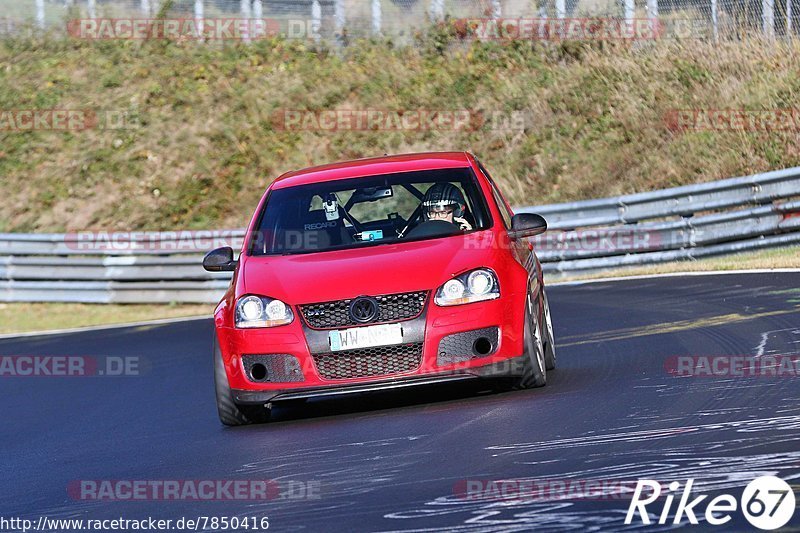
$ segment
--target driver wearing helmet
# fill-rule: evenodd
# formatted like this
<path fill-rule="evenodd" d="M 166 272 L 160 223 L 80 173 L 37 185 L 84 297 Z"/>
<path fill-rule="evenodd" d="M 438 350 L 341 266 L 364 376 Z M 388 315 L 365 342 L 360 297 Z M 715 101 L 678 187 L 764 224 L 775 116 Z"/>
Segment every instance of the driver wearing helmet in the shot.
<path fill-rule="evenodd" d="M 422 201 L 424 219 L 428 221 L 433 221 L 440 220 L 452 223 L 458 225 L 462 231 L 467 231 L 473 229 L 470 223 L 463 217 L 466 209 L 466 202 L 462 193 L 457 187 L 449 183 L 443 182 L 432 185 L 425 194 Z"/>

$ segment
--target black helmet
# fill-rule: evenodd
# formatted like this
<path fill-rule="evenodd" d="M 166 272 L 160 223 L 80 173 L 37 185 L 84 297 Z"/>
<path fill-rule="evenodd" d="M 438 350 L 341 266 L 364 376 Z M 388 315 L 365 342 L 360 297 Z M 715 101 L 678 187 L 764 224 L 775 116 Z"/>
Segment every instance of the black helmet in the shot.
<path fill-rule="evenodd" d="M 426 213 L 431 210 L 448 209 L 453 209 L 455 217 L 462 217 L 466 206 L 465 198 L 460 190 L 455 186 L 446 182 L 439 182 L 431 186 L 425 194 L 422 203 Z"/>

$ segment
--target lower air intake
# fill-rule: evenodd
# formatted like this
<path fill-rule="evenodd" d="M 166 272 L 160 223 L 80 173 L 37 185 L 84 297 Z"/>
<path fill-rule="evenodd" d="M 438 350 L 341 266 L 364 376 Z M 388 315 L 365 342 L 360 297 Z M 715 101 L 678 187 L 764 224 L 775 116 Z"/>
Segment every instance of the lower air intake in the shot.
<path fill-rule="evenodd" d="M 301 382 L 305 380 L 298 359 L 292 355 L 286 354 L 264 354 L 262 355 L 242 355 L 242 361 L 245 373 L 249 381 L 257 383 L 288 382 Z"/>
<path fill-rule="evenodd" d="M 422 359 L 423 343 L 410 343 L 397 345 L 358 349 L 313 355 L 318 372 L 323 379 L 333 380 L 388 375 L 413 371 L 420 367 Z"/>

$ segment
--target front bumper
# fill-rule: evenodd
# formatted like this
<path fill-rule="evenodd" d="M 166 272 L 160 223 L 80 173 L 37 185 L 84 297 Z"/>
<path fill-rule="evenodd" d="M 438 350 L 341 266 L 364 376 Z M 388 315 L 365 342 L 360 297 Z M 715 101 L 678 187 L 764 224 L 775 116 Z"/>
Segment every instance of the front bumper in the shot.
<path fill-rule="evenodd" d="M 522 356 L 522 336 L 524 316 L 524 295 L 506 294 L 497 299 L 454 307 L 439 307 L 428 301 L 422 317 L 401 323 L 413 330 L 415 342 L 422 342 L 421 362 L 415 369 L 391 374 L 348 378 L 326 379 L 314 359 L 322 348 L 321 343 L 327 336 L 327 332 L 318 330 L 311 333 L 297 312 L 295 321 L 291 324 L 274 328 L 244 330 L 217 325 L 217 335 L 230 386 L 234 393 L 235 401 L 242 403 L 261 403 L 279 399 L 292 399 L 323 395 L 405 387 L 415 385 L 475 379 L 492 375 L 505 376 L 517 376 L 522 374 L 518 364 L 509 363 Z M 496 345 L 489 355 L 448 363 L 449 359 L 440 357 L 440 345 L 443 338 L 462 333 L 494 328 L 497 333 Z M 286 354 L 297 359 L 300 377 L 290 382 L 255 382 L 248 376 L 243 363 L 243 356 L 248 358 L 259 354 Z"/>
<path fill-rule="evenodd" d="M 388 391 L 407 388 L 470 382 L 482 379 L 495 379 L 522 376 L 523 356 L 519 356 L 495 363 L 448 373 L 374 380 L 365 383 L 353 384 L 337 384 L 320 387 L 295 387 L 284 390 L 232 390 L 233 400 L 239 404 L 264 404 L 272 402 L 306 399 L 381 391 Z"/>

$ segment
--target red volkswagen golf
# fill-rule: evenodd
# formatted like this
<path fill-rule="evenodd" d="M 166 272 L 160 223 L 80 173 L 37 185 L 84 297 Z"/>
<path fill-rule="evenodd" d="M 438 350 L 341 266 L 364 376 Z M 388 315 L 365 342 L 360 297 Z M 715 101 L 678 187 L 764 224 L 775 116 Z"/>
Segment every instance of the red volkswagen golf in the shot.
<path fill-rule="evenodd" d="M 267 421 L 273 402 L 465 380 L 490 379 L 523 388 L 544 386 L 547 372 L 556 366 L 553 332 L 540 265 L 531 245 L 523 239 L 546 231 L 546 220 L 535 214 L 514 214 L 487 171 L 471 153 L 455 152 L 379 157 L 316 167 L 284 174 L 269 186 L 254 215 L 238 261 L 229 247 L 211 251 L 203 261 L 208 271 L 233 271 L 232 284 L 215 310 L 214 362 L 218 412 L 223 425 L 237 425 Z"/>

